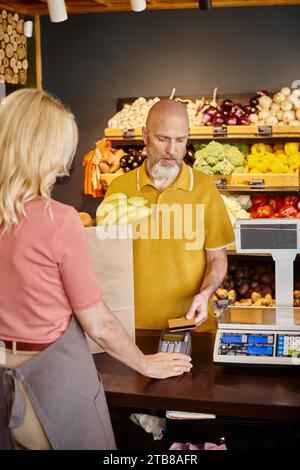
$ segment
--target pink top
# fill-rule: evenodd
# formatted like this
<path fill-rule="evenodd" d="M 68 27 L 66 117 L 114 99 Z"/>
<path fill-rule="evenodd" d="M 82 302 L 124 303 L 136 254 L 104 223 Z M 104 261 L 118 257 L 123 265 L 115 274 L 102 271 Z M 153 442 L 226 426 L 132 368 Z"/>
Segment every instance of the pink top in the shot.
<path fill-rule="evenodd" d="M 73 310 L 83 310 L 96 305 L 102 298 L 97 279 L 90 258 L 87 238 L 78 214 L 74 208 L 52 200 L 50 205 L 53 218 L 46 206 L 46 200 L 37 199 L 26 204 L 27 218 L 23 219 L 20 225 L 4 236 L 0 240 L 0 339 L 40 343 L 46 343 L 54 341 L 65 331 L 69 324 Z"/>

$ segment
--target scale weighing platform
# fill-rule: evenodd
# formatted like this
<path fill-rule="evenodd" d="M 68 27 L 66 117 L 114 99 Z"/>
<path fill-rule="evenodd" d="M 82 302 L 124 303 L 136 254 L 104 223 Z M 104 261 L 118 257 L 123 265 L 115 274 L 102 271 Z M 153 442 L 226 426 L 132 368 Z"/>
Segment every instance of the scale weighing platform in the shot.
<path fill-rule="evenodd" d="M 260 219 L 236 220 L 235 228 L 236 242 L 236 252 L 241 253 L 271 253 L 275 263 L 276 308 L 231 306 L 226 309 L 218 324 L 218 328 L 215 341 L 213 359 L 217 363 L 236 365 L 294 365 L 300 366 L 300 308 L 293 308 L 293 264 L 296 256 L 300 251 L 300 219 Z"/>

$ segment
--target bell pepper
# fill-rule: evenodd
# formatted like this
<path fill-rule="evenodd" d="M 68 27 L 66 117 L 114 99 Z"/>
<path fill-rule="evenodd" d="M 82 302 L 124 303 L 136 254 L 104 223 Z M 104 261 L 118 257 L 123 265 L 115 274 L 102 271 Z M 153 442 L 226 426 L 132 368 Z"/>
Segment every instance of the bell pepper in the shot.
<path fill-rule="evenodd" d="M 284 146 L 284 150 L 286 155 L 290 155 L 294 153 L 297 153 L 299 148 L 299 143 L 297 142 L 289 142 L 291 143 L 286 143 Z"/>
<path fill-rule="evenodd" d="M 296 196 L 287 196 L 285 197 L 284 198 L 284 206 L 291 206 L 296 207 L 296 206 L 298 202 L 298 197 Z"/>
<path fill-rule="evenodd" d="M 257 207 L 262 206 L 268 204 L 268 197 L 265 195 L 258 195 L 253 197 L 252 198 L 252 207 L 256 209 Z"/>
<path fill-rule="evenodd" d="M 265 154 L 266 150 L 266 147 L 264 143 L 256 143 L 258 144 L 253 144 L 251 148 L 251 153 L 254 155 L 260 155 Z"/>
<path fill-rule="evenodd" d="M 286 206 L 284 206 L 279 212 L 281 217 L 286 218 L 292 218 L 296 217 L 298 212 L 296 208 L 290 205 Z"/>
<path fill-rule="evenodd" d="M 270 196 L 269 203 L 267 203 L 271 206 L 274 212 L 278 212 L 285 204 L 284 205 L 283 198 L 280 196 L 272 196 L 271 198 Z"/>
<path fill-rule="evenodd" d="M 296 218 L 300 218 L 300 211 L 298 211 L 296 217 Z"/>
<path fill-rule="evenodd" d="M 257 217 L 260 218 L 271 218 L 273 214 L 273 211 L 271 206 L 269 205 L 262 205 L 264 206 L 259 206 L 257 209 Z"/>
<path fill-rule="evenodd" d="M 281 217 L 280 213 L 276 212 L 277 213 L 274 213 L 272 217 L 275 218 L 281 218 Z"/>

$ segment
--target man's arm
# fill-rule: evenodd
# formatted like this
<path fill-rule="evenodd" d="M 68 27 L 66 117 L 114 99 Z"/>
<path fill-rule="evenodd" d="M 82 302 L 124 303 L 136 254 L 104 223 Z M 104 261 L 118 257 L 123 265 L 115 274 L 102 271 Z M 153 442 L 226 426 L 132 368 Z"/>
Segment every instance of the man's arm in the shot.
<path fill-rule="evenodd" d="M 146 376 L 154 378 L 165 378 L 180 375 L 185 372 L 189 372 L 192 366 L 190 357 L 179 353 L 160 353 L 149 355 L 144 355 L 129 336 L 120 322 L 102 300 L 97 306 L 84 310 L 74 312 L 82 327 L 91 338 L 109 354 L 118 360 L 137 371 Z"/>
<path fill-rule="evenodd" d="M 203 282 L 201 288 L 200 293 L 194 297 L 190 308 L 186 315 L 186 318 L 191 319 L 195 316 L 195 323 L 198 325 L 207 319 L 208 313 L 208 301 L 212 295 L 222 282 L 226 274 L 228 265 L 227 258 L 226 249 L 220 249 L 218 250 L 206 250 L 206 268 Z"/>

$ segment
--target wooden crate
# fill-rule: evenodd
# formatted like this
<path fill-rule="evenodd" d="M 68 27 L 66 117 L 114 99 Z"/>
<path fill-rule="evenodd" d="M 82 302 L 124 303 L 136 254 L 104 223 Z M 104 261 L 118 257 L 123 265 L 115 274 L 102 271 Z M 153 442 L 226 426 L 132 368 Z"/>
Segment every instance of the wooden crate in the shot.
<path fill-rule="evenodd" d="M 255 190 L 256 185 L 255 182 L 257 182 L 257 187 L 274 188 L 292 188 L 299 189 L 299 174 L 273 174 L 269 173 L 259 174 L 246 173 L 242 174 L 232 174 L 231 176 L 229 185 L 232 187 L 247 187 Z M 263 186 L 258 183 L 259 181 L 263 181 L 264 182 Z"/>

